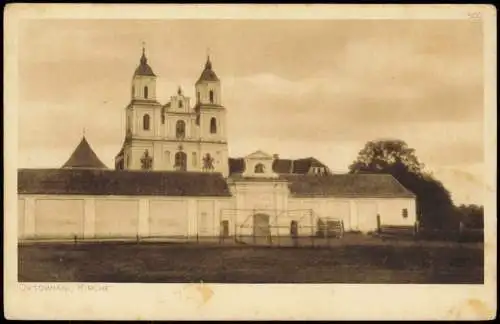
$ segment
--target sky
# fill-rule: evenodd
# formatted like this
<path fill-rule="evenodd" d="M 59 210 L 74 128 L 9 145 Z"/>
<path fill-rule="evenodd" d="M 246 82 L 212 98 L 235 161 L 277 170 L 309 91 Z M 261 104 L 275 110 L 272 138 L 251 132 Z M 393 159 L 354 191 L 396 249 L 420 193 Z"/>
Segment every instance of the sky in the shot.
<path fill-rule="evenodd" d="M 83 132 L 100 159 L 112 169 L 114 157 L 120 149 L 125 135 L 124 109 L 129 102 L 132 76 L 138 64 L 144 41 L 149 64 L 158 76 L 157 95 L 161 103 L 166 103 L 180 85 L 188 96 L 194 97 L 194 84 L 202 71 L 208 51 L 222 86 L 222 103 L 227 109 L 227 125 L 230 157 L 242 157 L 259 149 L 284 158 L 316 157 L 336 172 L 344 173 L 367 141 L 383 138 L 399 138 L 415 149 L 419 159 L 450 192 L 455 203 L 483 203 L 484 163 L 483 44 L 481 23 L 469 20 L 300 20 L 245 20 L 46 20 L 23 20 L 19 26 L 18 52 L 19 92 L 18 122 L 19 168 L 57 168 L 64 164 L 80 141 Z"/>

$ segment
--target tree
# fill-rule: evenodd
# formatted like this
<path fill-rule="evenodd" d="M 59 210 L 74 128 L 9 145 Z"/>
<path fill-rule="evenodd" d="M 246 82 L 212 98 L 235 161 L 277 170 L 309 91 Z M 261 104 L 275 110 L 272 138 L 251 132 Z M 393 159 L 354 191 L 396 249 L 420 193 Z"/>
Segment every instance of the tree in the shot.
<path fill-rule="evenodd" d="M 417 214 L 422 225 L 428 228 L 434 228 L 457 227 L 459 219 L 455 209 L 449 192 L 440 181 L 436 180 L 431 174 L 424 171 L 424 165 L 418 160 L 414 149 L 410 148 L 404 141 L 395 139 L 396 140 L 385 140 L 369 141 L 359 153 L 357 158 L 349 167 L 349 173 L 383 173 L 390 174 L 396 178 L 401 184 L 416 195 L 417 207 Z"/>
<path fill-rule="evenodd" d="M 484 208 L 485 207 L 473 204 L 467 205 L 461 204 L 456 208 L 459 216 L 461 220 L 467 228 L 480 229 L 484 229 Z"/>

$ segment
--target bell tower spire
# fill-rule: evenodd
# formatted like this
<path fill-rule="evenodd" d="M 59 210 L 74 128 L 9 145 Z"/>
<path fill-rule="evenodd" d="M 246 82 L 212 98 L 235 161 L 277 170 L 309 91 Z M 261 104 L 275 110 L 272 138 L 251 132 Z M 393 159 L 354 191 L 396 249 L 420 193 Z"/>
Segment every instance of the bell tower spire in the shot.
<path fill-rule="evenodd" d="M 133 77 L 132 88 L 132 100 L 156 100 L 156 76 L 148 62 L 145 52 L 145 42 L 142 42 L 142 52 L 139 65 L 136 69 Z"/>

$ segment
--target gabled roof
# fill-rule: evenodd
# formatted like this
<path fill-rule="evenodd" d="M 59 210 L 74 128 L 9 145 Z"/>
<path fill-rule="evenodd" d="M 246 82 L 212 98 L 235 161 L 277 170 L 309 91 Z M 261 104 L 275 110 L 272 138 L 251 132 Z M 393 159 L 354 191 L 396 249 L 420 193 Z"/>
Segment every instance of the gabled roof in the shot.
<path fill-rule="evenodd" d="M 102 169 L 107 169 L 106 165 L 98 158 L 96 154 L 92 149 L 84 136 L 81 141 L 65 164 L 61 168 L 79 168 Z"/>
<path fill-rule="evenodd" d="M 19 169 L 18 174 L 18 194 L 25 194 L 98 195 L 118 195 L 171 196 L 192 196 L 227 197 L 231 195 L 225 180 L 220 173 L 185 172 L 165 171 L 126 171 L 83 169 Z"/>
<path fill-rule="evenodd" d="M 294 170 L 292 170 L 293 163 L 292 165 L 292 160 L 288 159 L 277 159 L 273 161 L 273 171 L 280 174 L 285 174 L 290 173 Z"/>
<path fill-rule="evenodd" d="M 327 168 L 325 165 L 316 159 L 312 157 L 307 158 L 299 159 L 293 161 L 293 173 L 298 174 L 304 174 L 308 173 L 311 167 L 322 167 Z"/>
<path fill-rule="evenodd" d="M 273 159 L 273 156 L 260 150 L 258 150 L 246 156 L 245 159 Z"/>
<path fill-rule="evenodd" d="M 195 83 L 197 84 L 201 82 L 207 81 L 212 82 L 216 82 L 220 80 L 212 69 L 212 64 L 209 57 L 207 57 L 207 59 L 204 70 L 202 72 L 197 82 Z"/>
<path fill-rule="evenodd" d="M 323 176 L 307 175 L 281 175 L 280 178 L 289 181 L 288 185 L 291 193 L 294 197 L 350 197 L 354 198 L 358 197 L 369 198 L 414 198 L 415 195 L 398 182 L 392 175 L 386 174 L 336 174 Z"/>

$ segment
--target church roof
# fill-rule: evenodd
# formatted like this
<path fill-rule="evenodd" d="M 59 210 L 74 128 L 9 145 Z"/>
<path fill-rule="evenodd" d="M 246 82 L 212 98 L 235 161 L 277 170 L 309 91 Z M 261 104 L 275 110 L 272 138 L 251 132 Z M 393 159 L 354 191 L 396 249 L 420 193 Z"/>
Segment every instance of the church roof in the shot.
<path fill-rule="evenodd" d="M 212 64 L 209 57 L 208 57 L 206 62 L 205 67 L 196 83 L 197 84 L 204 81 L 210 81 L 214 82 L 215 81 L 219 81 L 219 79 L 215 73 L 212 68 Z"/>
<path fill-rule="evenodd" d="M 135 71 L 134 76 L 156 76 L 153 71 L 152 69 L 147 62 L 147 59 L 145 55 L 144 49 L 141 57 L 139 66 L 137 67 Z"/>
<path fill-rule="evenodd" d="M 79 168 L 102 169 L 107 169 L 106 165 L 98 158 L 96 154 L 92 149 L 84 136 L 81 141 L 65 164 L 61 168 Z"/>
<path fill-rule="evenodd" d="M 289 159 L 275 159 L 273 162 L 273 172 L 280 174 L 307 174 L 311 167 L 323 167 L 328 171 L 328 167 L 313 157 L 308 157 L 310 158 L 305 158 L 293 160 Z M 229 158 L 229 174 L 238 173 L 242 173 L 245 168 L 245 163 L 243 158 Z"/>
<path fill-rule="evenodd" d="M 18 194 L 57 194 L 62 195 L 66 194 L 77 195 L 121 195 L 131 196 L 135 195 L 152 196 L 214 196 L 227 197 L 231 195 L 225 180 L 220 173 L 185 172 L 165 171 L 128 171 L 85 169 L 18 169 Z"/>

